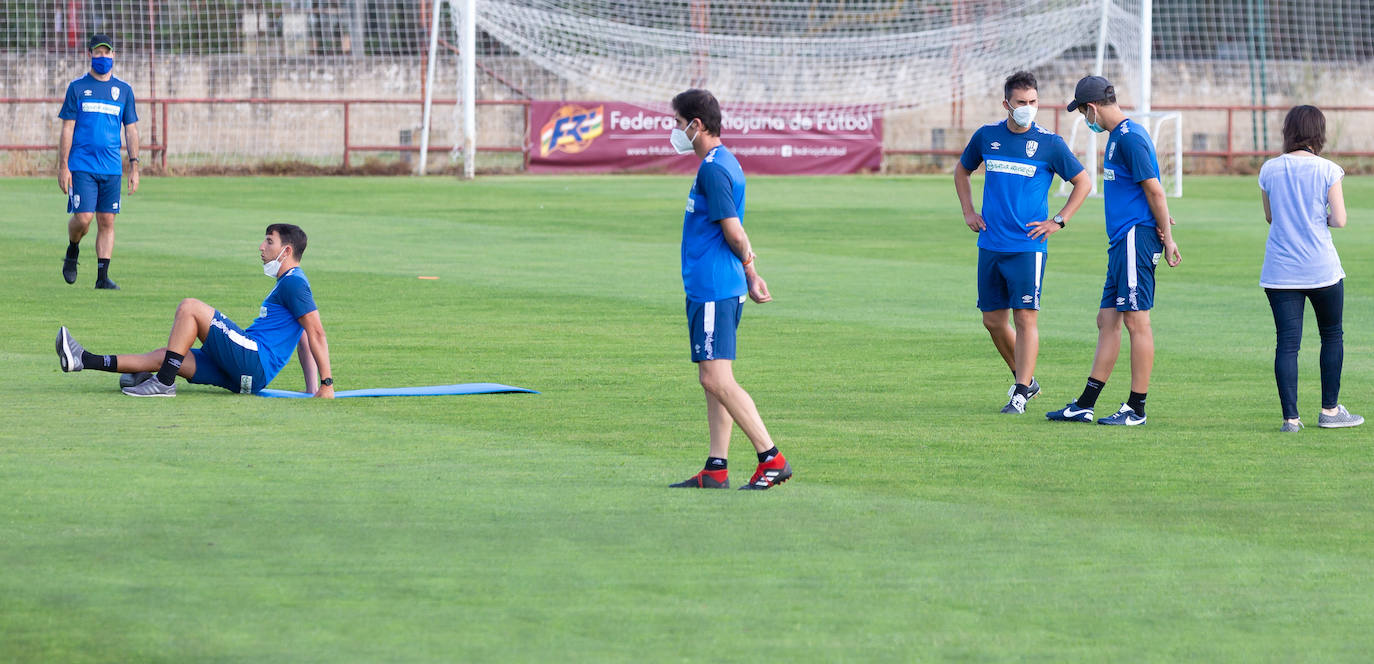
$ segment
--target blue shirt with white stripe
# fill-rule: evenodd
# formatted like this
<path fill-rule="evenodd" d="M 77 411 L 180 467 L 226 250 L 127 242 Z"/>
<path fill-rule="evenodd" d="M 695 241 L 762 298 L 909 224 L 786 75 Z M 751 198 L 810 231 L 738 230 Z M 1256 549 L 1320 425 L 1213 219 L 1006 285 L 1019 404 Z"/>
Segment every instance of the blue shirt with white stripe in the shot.
<path fill-rule="evenodd" d="M 303 330 L 298 318 L 317 310 L 308 279 L 298 265 L 278 278 L 275 286 L 262 303 L 259 315 L 244 332 L 258 344 L 258 352 L 268 382 L 282 369 L 292 356 Z"/>
<path fill-rule="evenodd" d="M 122 174 L 121 147 L 122 126 L 138 122 L 133 90 L 128 84 L 113 76 L 102 82 L 88 73 L 68 85 L 64 102 L 58 114 L 61 119 L 75 121 L 68 163 L 68 170 L 107 175 L 118 175 Z"/>
<path fill-rule="evenodd" d="M 1048 219 L 1048 193 L 1055 174 L 1068 181 L 1084 169 L 1060 136 L 1033 123 L 1027 131 L 1020 133 L 1011 132 L 1005 120 L 978 128 L 960 157 L 960 164 L 971 172 L 981 164 L 985 165 L 985 178 L 981 214 L 987 227 L 978 234 L 977 247 L 1000 252 L 1045 252 L 1047 247 L 1045 236 L 1035 240 L 1028 237 L 1028 224 Z"/>
<path fill-rule="evenodd" d="M 1105 153 L 1103 179 L 1103 192 L 1107 233 L 1110 246 L 1119 242 L 1132 227 L 1139 225 L 1155 227 L 1156 223 L 1141 183 L 1147 180 L 1159 178 L 1159 168 L 1155 149 L 1152 140 L 1142 127 L 1128 119 L 1123 119 L 1110 133 Z"/>
<path fill-rule="evenodd" d="M 688 197 L 684 218 L 681 252 L 682 276 L 687 299 L 696 302 L 711 302 L 744 295 L 747 291 L 743 265 L 725 240 L 720 221 L 734 217 L 743 222 L 745 198 L 745 177 L 737 159 L 723 146 L 717 146 L 708 153 L 700 165 Z"/>

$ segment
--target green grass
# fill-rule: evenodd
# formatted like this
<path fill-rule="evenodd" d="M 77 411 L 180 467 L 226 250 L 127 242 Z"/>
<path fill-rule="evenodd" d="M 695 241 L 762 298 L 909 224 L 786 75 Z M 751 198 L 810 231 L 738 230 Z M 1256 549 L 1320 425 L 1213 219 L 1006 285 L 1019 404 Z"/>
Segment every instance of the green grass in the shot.
<path fill-rule="evenodd" d="M 0 320 L 4 321 L 0 424 L 0 660 L 21 662 L 666 661 L 1363 661 L 1374 648 L 1374 493 L 1369 428 L 1282 435 L 1272 375 L 1272 320 L 1257 280 L 1266 231 L 1252 178 L 1193 178 L 1173 208 L 1184 264 L 1161 271 L 1154 322 L 1158 350 L 1147 427 L 1129 430 L 1045 423 L 1040 414 L 1077 396 L 1090 364 L 1105 255 L 1099 198 L 1052 241 L 1041 320 L 1040 398 L 1023 418 L 999 416 L 1009 378 L 973 308 L 976 247 L 960 219 L 949 177 L 751 178 L 746 222 L 776 303 L 746 308 L 737 373 L 797 471 L 795 481 L 768 493 L 667 491 L 665 485 L 696 472 L 707 451 L 704 403 L 688 357 L 677 261 L 685 178 L 261 179 L 146 179 L 121 216 L 113 273 L 123 292 L 95 292 L 92 233 L 77 287 L 60 281 L 64 201 L 51 180 L 0 179 Z M 177 301 L 197 296 L 246 325 L 270 286 L 255 254 L 265 224 L 279 220 L 302 224 L 312 239 L 304 260 L 326 325 L 339 389 L 489 381 L 532 387 L 543 394 L 325 401 L 257 399 L 182 383 L 176 400 L 131 400 L 118 393 L 113 375 L 60 373 L 51 340 L 63 323 L 93 352 L 140 352 L 162 345 Z M 1374 178 L 1346 179 L 1352 227 L 1336 233 L 1347 280 L 1344 402 L 1369 416 L 1374 378 L 1374 236 L 1363 213 L 1374 207 Z M 1309 313 L 1299 405 L 1313 424 L 1318 400 L 1315 329 Z M 1128 374 L 1124 356 L 1100 404 L 1125 400 Z M 736 432 L 735 482 L 753 469 L 748 442 Z M 294 361 L 272 387 L 300 389 Z"/>

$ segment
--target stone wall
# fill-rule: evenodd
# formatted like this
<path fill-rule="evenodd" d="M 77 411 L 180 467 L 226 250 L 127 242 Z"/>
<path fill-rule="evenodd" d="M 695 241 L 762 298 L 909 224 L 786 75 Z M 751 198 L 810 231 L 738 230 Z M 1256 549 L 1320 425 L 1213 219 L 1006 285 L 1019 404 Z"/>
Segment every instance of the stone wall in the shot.
<path fill-rule="evenodd" d="M 276 103 L 169 103 L 165 125 L 160 110 L 146 103 L 140 106 L 140 128 L 146 144 L 155 124 L 159 139 L 166 130 L 169 165 L 175 168 L 299 161 L 329 166 L 342 164 L 343 105 L 313 101 L 351 99 L 396 100 L 385 104 L 354 104 L 350 110 L 349 134 L 352 145 L 419 144 L 421 75 L 419 59 L 346 59 L 227 55 L 161 57 L 152 73 L 145 58 L 119 59 L 115 74 L 133 85 L 136 96 L 146 99 L 154 75 L 159 97 L 185 99 L 273 99 Z M 962 103 L 938 102 L 915 109 L 888 111 L 885 123 L 885 145 L 892 150 L 961 149 L 974 128 L 1002 118 L 1000 84 L 969 92 Z M 1164 62 L 1156 63 L 1153 76 L 1155 109 L 1178 105 L 1250 105 L 1261 100 L 1251 88 L 1248 64 L 1242 61 Z M 1368 72 L 1358 66 L 1267 63 L 1270 80 L 1285 82 L 1266 91 L 1268 105 L 1374 106 L 1374 87 L 1362 84 Z M 0 97 L 61 98 L 69 81 L 85 72 L 86 60 L 0 55 Z M 504 83 L 483 74 L 478 93 L 480 99 L 515 100 L 527 95 L 547 99 L 595 99 L 593 95 L 552 77 L 527 62 L 512 58 L 483 61 L 502 75 Z M 1078 116 L 1062 112 L 1076 80 L 1090 69 L 1091 62 L 1063 60 L 1038 68 L 1041 125 L 1058 128 L 1067 136 Z M 55 144 L 58 133 L 57 104 L 0 104 L 0 144 Z M 478 107 L 479 146 L 520 146 L 526 133 L 523 108 L 513 105 Z M 1283 111 L 1234 113 L 1230 136 L 1236 149 L 1278 150 Z M 1374 152 L 1374 111 L 1329 113 L 1330 147 Z M 1183 129 L 1185 150 L 1224 150 L 1227 144 L 1227 114 L 1215 111 L 1187 111 Z M 451 147 L 457 135 L 454 104 L 435 105 L 430 143 Z M 0 153 L 0 164 L 10 172 L 51 170 L 51 153 Z M 447 57 L 436 71 L 435 99 L 453 99 L 457 92 L 456 69 Z M 1002 75 L 984 74 L 968 79 L 1000 82 Z M 950 98 L 950 91 L 931 90 L 932 98 Z M 354 153 L 353 164 L 364 162 L 370 154 Z M 1132 104 L 1131 90 L 1123 90 L 1123 103 Z M 447 164 L 447 155 L 435 154 L 436 164 Z M 937 167 L 953 164 L 946 158 Z"/>

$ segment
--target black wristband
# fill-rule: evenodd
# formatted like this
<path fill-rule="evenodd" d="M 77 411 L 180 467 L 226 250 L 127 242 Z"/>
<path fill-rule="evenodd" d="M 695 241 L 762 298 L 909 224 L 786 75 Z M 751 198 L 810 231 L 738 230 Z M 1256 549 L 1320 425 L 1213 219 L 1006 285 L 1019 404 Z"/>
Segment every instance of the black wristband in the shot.
<path fill-rule="evenodd" d="M 129 162 L 132 163 L 138 163 L 141 161 L 136 157 L 129 157 Z"/>
<path fill-rule="evenodd" d="M 333 386 L 334 382 L 332 377 L 326 377 L 319 382 L 323 386 Z"/>

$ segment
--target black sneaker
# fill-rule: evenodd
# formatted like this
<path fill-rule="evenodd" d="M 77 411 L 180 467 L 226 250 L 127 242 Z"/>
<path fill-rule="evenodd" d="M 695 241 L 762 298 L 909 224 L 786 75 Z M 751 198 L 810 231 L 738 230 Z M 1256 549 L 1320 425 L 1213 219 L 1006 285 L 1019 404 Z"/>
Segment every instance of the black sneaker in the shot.
<path fill-rule="evenodd" d="M 108 278 L 98 279 L 95 285 L 95 289 L 121 290 L 117 284 Z"/>
<path fill-rule="evenodd" d="M 717 489 L 729 489 L 728 470 L 720 470 L 714 471 L 702 470 L 697 474 L 690 478 L 681 482 L 668 485 L 672 488 L 694 488 Z"/>
<path fill-rule="evenodd" d="M 785 482 L 792 477 L 793 472 L 783 455 L 779 454 L 767 462 L 759 464 L 749 483 L 739 488 L 742 490 L 765 490 Z"/>
<path fill-rule="evenodd" d="M 68 284 L 73 284 L 77 281 L 78 271 L 78 263 L 77 259 L 64 258 L 63 262 L 62 273 L 63 277 Z"/>

